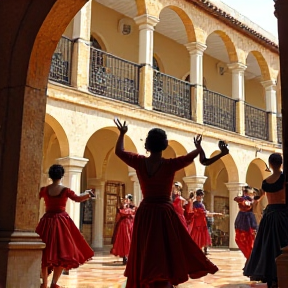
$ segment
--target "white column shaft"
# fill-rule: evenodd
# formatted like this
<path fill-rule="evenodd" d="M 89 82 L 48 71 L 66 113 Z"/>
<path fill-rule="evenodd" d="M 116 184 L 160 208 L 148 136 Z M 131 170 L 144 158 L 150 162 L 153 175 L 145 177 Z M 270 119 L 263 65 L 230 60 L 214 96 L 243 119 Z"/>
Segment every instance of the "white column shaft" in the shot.
<path fill-rule="evenodd" d="M 65 173 L 62 182 L 63 185 L 69 188 L 75 192 L 76 194 L 80 194 L 82 192 L 81 189 L 81 175 L 83 167 L 85 166 L 88 161 L 88 159 L 82 158 L 70 157 L 66 157 L 64 158 L 60 158 L 56 159 L 57 163 L 58 163 L 64 167 Z M 71 200 L 68 200 L 66 206 L 66 211 L 74 222 L 77 227 L 78 228 L 79 228 L 80 222 L 80 204 L 75 202 Z"/>

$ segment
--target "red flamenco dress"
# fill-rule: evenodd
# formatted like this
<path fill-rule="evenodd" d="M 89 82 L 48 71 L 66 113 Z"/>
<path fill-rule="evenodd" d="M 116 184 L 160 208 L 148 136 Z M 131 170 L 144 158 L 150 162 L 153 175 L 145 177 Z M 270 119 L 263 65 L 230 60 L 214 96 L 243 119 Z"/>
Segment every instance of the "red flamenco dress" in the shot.
<path fill-rule="evenodd" d="M 235 229 L 235 241 L 240 249 L 244 255 L 246 259 L 249 259 L 253 248 L 257 227 L 257 221 L 252 209 L 254 207 L 252 206 L 253 200 L 248 196 L 241 196 L 243 197 L 238 196 L 233 199 L 238 203 L 239 211 L 234 223 Z"/>
<path fill-rule="evenodd" d="M 76 268 L 81 264 L 83 264 L 94 256 L 94 253 L 68 214 L 65 209 L 68 198 L 77 202 L 77 196 L 73 191 L 68 188 L 63 189 L 61 193 L 57 196 L 49 196 L 47 186 L 40 189 L 40 198 L 44 198 L 46 208 L 46 212 L 41 219 L 36 229 L 36 233 L 38 233 L 42 240 L 46 245 L 42 255 L 42 267 L 48 267 L 49 269 L 53 267 L 62 267 L 67 270 L 72 268 Z"/>
<path fill-rule="evenodd" d="M 124 257 L 128 257 L 132 236 L 133 226 L 135 211 L 135 206 L 131 205 L 128 207 L 126 204 L 123 209 L 119 209 L 117 216 L 117 220 L 114 231 L 112 239 L 112 242 L 113 246 L 110 252 L 112 254 L 116 256 Z"/>
<path fill-rule="evenodd" d="M 206 215 L 206 211 L 205 207 L 203 203 L 198 201 L 194 201 L 193 204 L 194 216 L 193 220 L 193 225 L 191 233 L 190 232 L 191 237 L 195 242 L 198 246 L 200 248 L 206 247 L 210 245 L 211 245 L 212 242 L 209 233 L 207 225 Z"/>
<path fill-rule="evenodd" d="M 185 204 L 184 209 L 184 216 L 186 220 L 188 232 L 191 236 L 192 228 L 193 230 L 194 218 L 194 213 L 193 204 L 193 200 L 189 199 L 187 204 Z"/>
<path fill-rule="evenodd" d="M 177 214 L 180 220 L 186 229 L 188 229 L 188 228 L 184 214 L 184 210 L 182 206 L 183 200 L 186 200 L 179 195 L 177 195 L 174 200 L 173 203 L 173 204 L 175 211 Z"/>
<path fill-rule="evenodd" d="M 217 272 L 218 268 L 207 258 L 191 238 L 183 224 L 181 222 L 173 206 L 170 195 L 175 172 L 189 165 L 192 161 L 186 156 L 170 159 L 166 159 L 162 158 L 162 164 L 154 175 L 148 175 L 146 167 L 146 157 L 141 155 L 122 151 L 118 156 L 128 165 L 135 169 L 140 183 L 143 196 L 143 200 L 138 208 L 135 216 L 131 246 L 126 269 L 124 274 L 127 278 L 126 288 L 146 288 L 152 283 L 158 281 L 165 281 L 169 282 L 173 285 L 177 285 L 186 281 L 190 278 L 199 278 L 209 273 L 213 274 Z"/>

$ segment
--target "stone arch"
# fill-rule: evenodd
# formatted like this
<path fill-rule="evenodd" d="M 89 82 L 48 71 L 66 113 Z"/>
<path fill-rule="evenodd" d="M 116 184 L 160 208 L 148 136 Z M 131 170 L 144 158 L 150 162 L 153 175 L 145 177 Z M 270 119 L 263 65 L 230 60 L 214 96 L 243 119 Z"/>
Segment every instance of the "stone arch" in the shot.
<path fill-rule="evenodd" d="M 91 37 L 92 37 L 98 42 L 101 47 L 101 51 L 102 50 L 107 52 L 107 47 L 105 43 L 104 42 L 104 41 L 101 36 L 94 32 L 91 33 Z"/>
<path fill-rule="evenodd" d="M 89 138 L 87 142 L 85 150 L 89 149 L 90 153 L 94 160 L 95 164 L 96 178 L 105 179 L 107 174 L 110 159 L 115 157 L 116 161 L 120 163 L 122 161 L 114 155 L 115 144 L 118 137 L 118 132 L 117 128 L 111 127 L 103 127 L 92 134 Z M 131 138 L 126 134 L 125 139 L 125 149 L 128 151 L 137 152 L 136 147 Z M 121 163 L 122 170 L 125 167 L 126 163 Z"/>
<path fill-rule="evenodd" d="M 54 117 L 49 114 L 46 114 L 45 118 L 45 122 L 50 125 L 52 129 L 53 129 L 59 142 L 61 157 L 64 157 L 69 156 L 69 142 L 66 133 L 61 125 Z"/>
<path fill-rule="evenodd" d="M 218 161 L 223 163 L 227 171 L 228 177 L 228 182 L 239 182 L 239 174 L 238 169 L 235 162 L 233 158 L 230 154 L 228 154 L 210 166 L 217 164 Z M 211 156 L 212 157 L 218 154 L 219 152 L 220 151 L 216 151 L 212 153 Z"/>
<path fill-rule="evenodd" d="M 255 188 L 260 189 L 262 184 L 262 181 L 266 178 L 271 174 L 270 172 L 266 171 L 266 164 L 262 159 L 258 158 L 257 158 L 250 162 L 250 163 L 247 169 L 246 178 L 246 183 L 250 186 Z M 260 200 L 261 201 L 254 204 L 253 211 L 254 212 L 258 225 L 262 217 L 262 213 L 263 209 L 267 206 L 268 202 L 266 197 L 264 197 Z"/>
<path fill-rule="evenodd" d="M 57 45 L 63 33 L 71 20 L 75 15 L 83 6 L 87 1 L 85 0 L 76 1 L 62 0 L 58 0 L 54 5 L 43 22 L 40 28 L 34 43 L 29 63 L 28 70 L 27 81 L 27 85 L 31 87 L 40 88 L 46 87 L 48 78 L 49 71 L 51 63 L 51 59 Z M 58 21 L 54 20 L 58 18 Z"/>
<path fill-rule="evenodd" d="M 261 188 L 261 184 L 264 179 L 268 177 L 271 173 L 272 172 L 267 171 L 266 172 L 267 168 L 265 161 L 259 158 L 257 158 L 250 162 L 250 163 L 247 170 L 246 176 L 246 180 L 247 184 L 258 189 Z"/>
<path fill-rule="evenodd" d="M 239 58 L 237 53 L 235 45 L 228 34 L 226 32 L 219 30 L 215 30 L 207 36 L 206 41 L 207 42 L 208 37 L 212 34 L 214 33 L 218 35 L 222 40 L 226 48 L 227 54 L 228 52 L 228 57 L 230 61 L 230 63 L 239 62 Z"/>
<path fill-rule="evenodd" d="M 196 42 L 196 36 L 194 27 L 193 23 L 191 19 L 186 12 L 182 9 L 178 7 L 173 5 L 169 5 L 164 8 L 168 8 L 174 11 L 179 17 L 182 21 L 184 25 L 186 31 L 188 43 L 195 42 Z"/>
<path fill-rule="evenodd" d="M 261 71 L 262 79 L 262 81 L 272 80 L 268 64 L 266 60 L 262 54 L 261 52 L 253 50 L 248 53 L 247 56 L 247 58 L 250 52 L 256 59 L 258 63 L 259 67 Z"/>
<path fill-rule="evenodd" d="M 170 140 L 168 143 L 171 148 L 172 148 L 175 153 L 175 157 L 176 157 L 188 154 L 187 153 L 187 150 L 178 142 L 174 140 Z M 184 168 L 185 174 L 185 176 L 189 176 L 196 175 L 196 167 L 194 162 L 188 166 Z"/>
<path fill-rule="evenodd" d="M 160 58 L 155 52 L 153 55 L 153 57 L 157 62 L 159 70 L 160 71 L 163 73 L 165 73 L 165 71 L 163 63 Z M 156 68 L 154 67 L 153 67 L 154 69 Z"/>

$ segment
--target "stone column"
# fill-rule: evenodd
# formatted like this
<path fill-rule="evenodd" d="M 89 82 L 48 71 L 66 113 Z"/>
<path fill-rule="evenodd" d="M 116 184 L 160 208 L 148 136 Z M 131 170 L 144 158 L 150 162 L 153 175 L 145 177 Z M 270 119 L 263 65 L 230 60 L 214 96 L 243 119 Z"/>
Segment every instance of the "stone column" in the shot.
<path fill-rule="evenodd" d="M 142 198 L 142 194 L 138 178 L 135 170 L 134 169 L 130 171 L 129 170 L 129 175 L 130 179 L 133 183 L 133 189 L 134 201 L 133 201 L 136 206 L 138 207 L 143 197 Z"/>
<path fill-rule="evenodd" d="M 153 16 L 147 14 L 143 14 L 145 15 L 138 16 L 134 19 L 136 23 L 139 27 L 139 64 L 143 65 L 140 70 L 139 101 L 140 106 L 148 110 L 152 110 L 153 108 L 152 104 L 153 98 L 153 70 L 152 66 L 153 62 L 153 38 L 154 28 L 159 21 L 159 19 Z"/>
<path fill-rule="evenodd" d="M 229 249 L 233 250 L 237 250 L 239 249 L 235 241 L 235 232 L 234 223 L 239 210 L 237 202 L 233 200 L 235 197 L 242 194 L 242 187 L 248 185 L 245 183 L 231 182 L 229 183 L 225 183 L 229 191 L 229 218 L 230 222 L 229 229 Z"/>
<path fill-rule="evenodd" d="M 277 107 L 276 88 L 276 84 L 274 80 L 267 80 L 269 81 L 265 81 L 261 82 L 265 90 L 266 100 L 266 110 L 268 113 L 268 123 L 269 141 L 277 143 L 278 142 L 277 133 Z"/>
<path fill-rule="evenodd" d="M 245 83 L 244 72 L 247 67 L 242 63 L 232 63 L 227 65 L 228 67 L 232 72 L 232 98 L 236 100 L 237 101 L 236 106 L 236 132 L 237 132 L 241 135 L 245 135 L 245 89 L 244 85 Z"/>
<path fill-rule="evenodd" d="M 62 181 L 63 185 L 67 186 L 77 194 L 79 194 L 84 191 L 81 191 L 81 176 L 82 170 L 85 166 L 86 164 L 89 160 L 85 158 L 69 157 L 63 157 L 65 158 L 60 158 L 56 159 L 56 162 L 64 167 L 65 173 Z M 68 200 L 66 206 L 66 211 L 70 216 L 74 222 L 77 227 L 79 228 L 80 222 L 80 204 L 73 201 Z"/>
<path fill-rule="evenodd" d="M 203 124 L 203 53 L 207 47 L 205 44 L 198 42 L 193 42 L 185 45 L 190 55 L 190 83 L 196 86 L 192 87 L 191 104 L 192 118 L 195 122 Z"/>
<path fill-rule="evenodd" d="M 206 176 L 186 176 L 188 177 L 183 177 L 183 181 L 184 181 L 188 188 L 188 194 L 189 192 L 190 191 L 194 191 L 194 192 L 199 189 L 203 189 L 203 186 L 207 178 Z"/>
<path fill-rule="evenodd" d="M 79 90 L 86 91 L 89 84 L 89 76 L 90 54 L 90 40 L 91 20 L 92 4 L 92 0 L 89 0 L 77 14 L 74 18 L 73 27 L 73 37 L 74 41 L 72 61 L 72 73 L 71 82 L 72 86 L 77 87 Z"/>
<path fill-rule="evenodd" d="M 92 243 L 91 245 L 93 249 L 103 248 L 103 232 L 104 210 L 104 200 L 105 186 L 105 182 L 103 179 L 93 178 L 89 178 L 87 184 L 89 188 L 94 188 L 95 190 L 95 194 L 96 198 L 93 202 L 93 210 L 92 231 Z"/>

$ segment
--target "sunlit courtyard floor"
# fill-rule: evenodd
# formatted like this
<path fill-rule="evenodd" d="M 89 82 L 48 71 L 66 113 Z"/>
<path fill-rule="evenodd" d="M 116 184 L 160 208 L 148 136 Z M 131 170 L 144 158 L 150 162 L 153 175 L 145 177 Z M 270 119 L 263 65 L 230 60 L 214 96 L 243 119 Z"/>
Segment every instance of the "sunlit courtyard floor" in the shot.
<path fill-rule="evenodd" d="M 105 250 L 95 252 L 95 256 L 91 261 L 77 269 L 70 270 L 69 275 L 62 275 L 58 283 L 61 287 L 66 288 L 124 288 L 126 279 L 123 275 L 125 267 L 122 263 L 122 259 L 109 255 L 109 249 L 103 249 Z M 254 282 L 250 282 L 248 278 L 242 275 L 242 269 L 245 263 L 245 259 L 241 252 L 216 249 L 210 249 L 208 257 L 215 264 L 219 267 L 219 271 L 214 275 L 209 275 L 199 279 L 189 281 L 178 286 L 178 288 L 198 288 L 202 287 L 209 288 L 213 287 L 236 288 L 247 288 L 251 287 L 260 288 L 267 288 L 266 284 L 262 284 Z"/>

